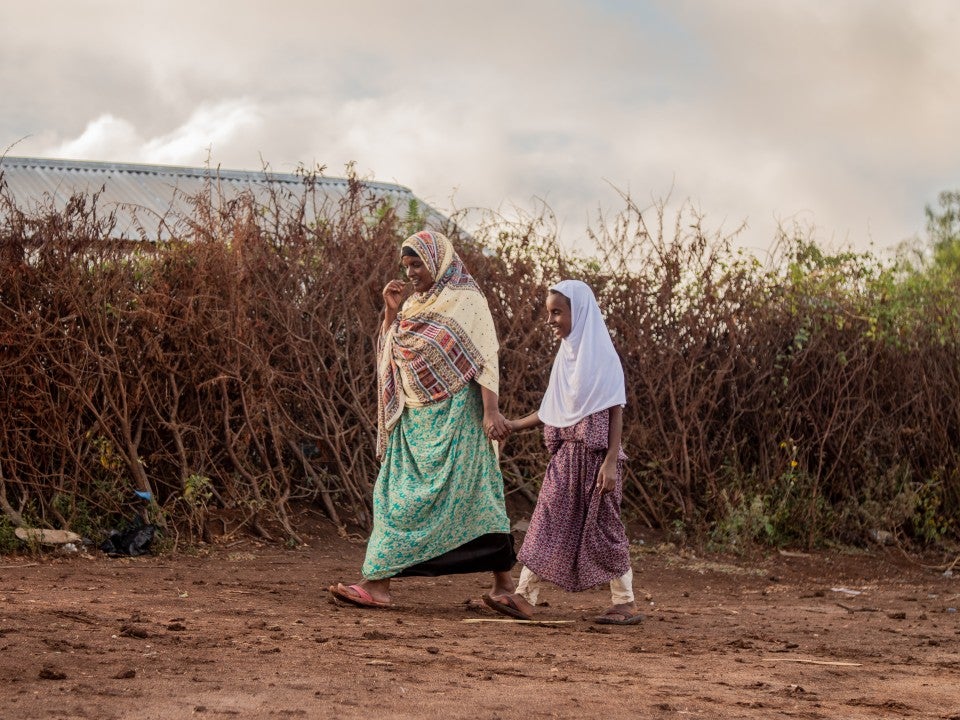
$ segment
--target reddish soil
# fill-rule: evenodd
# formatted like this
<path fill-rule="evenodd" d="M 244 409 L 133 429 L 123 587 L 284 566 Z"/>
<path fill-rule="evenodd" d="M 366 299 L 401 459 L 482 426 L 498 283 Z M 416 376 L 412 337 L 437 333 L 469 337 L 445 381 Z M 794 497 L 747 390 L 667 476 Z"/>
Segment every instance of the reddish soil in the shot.
<path fill-rule="evenodd" d="M 341 538 L 327 525 L 308 535 L 308 546 L 290 550 L 241 539 L 203 547 L 199 553 L 122 559 L 88 555 L 0 558 L 0 714 L 4 718 L 314 718 L 639 718 L 960 718 L 960 613 L 960 571 L 950 577 L 894 550 L 775 554 L 749 559 L 698 555 L 647 539 L 636 547 L 635 584 L 647 618 L 634 627 L 600 626 L 589 620 L 609 602 L 604 588 L 577 594 L 551 592 L 539 617 L 566 623 L 537 625 L 471 621 L 501 619 L 478 604 L 488 579 L 478 575 L 395 581 L 393 609 L 367 610 L 334 605 L 324 588 L 336 580 L 356 580 L 364 546 L 361 538 Z"/>

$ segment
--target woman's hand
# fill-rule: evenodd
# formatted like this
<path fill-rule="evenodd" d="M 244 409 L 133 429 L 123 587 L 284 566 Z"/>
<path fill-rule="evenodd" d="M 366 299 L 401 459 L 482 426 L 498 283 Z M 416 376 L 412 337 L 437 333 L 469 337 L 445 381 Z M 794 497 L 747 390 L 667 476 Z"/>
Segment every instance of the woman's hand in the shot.
<path fill-rule="evenodd" d="M 615 490 L 617 478 L 617 465 L 615 457 L 614 459 L 605 459 L 600 468 L 597 478 L 597 488 L 602 496 Z"/>
<path fill-rule="evenodd" d="M 489 413 L 484 412 L 483 424 L 484 430 L 487 436 L 492 440 L 501 441 L 505 439 L 510 433 L 507 419 L 498 411 L 494 411 Z"/>
<path fill-rule="evenodd" d="M 385 309 L 383 322 L 380 331 L 381 335 L 385 335 L 396 319 L 406 291 L 406 286 L 401 280 L 392 280 L 387 283 L 382 292 L 385 303 Z"/>
<path fill-rule="evenodd" d="M 387 283 L 382 292 L 387 313 L 395 317 L 403 300 L 406 286 L 402 281 L 394 279 Z"/>

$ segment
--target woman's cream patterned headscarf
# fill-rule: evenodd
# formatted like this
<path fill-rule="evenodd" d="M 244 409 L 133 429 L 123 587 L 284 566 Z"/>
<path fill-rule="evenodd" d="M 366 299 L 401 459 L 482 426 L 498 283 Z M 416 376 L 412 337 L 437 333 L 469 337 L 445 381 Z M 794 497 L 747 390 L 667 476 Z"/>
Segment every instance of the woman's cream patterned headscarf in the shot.
<path fill-rule="evenodd" d="M 401 247 L 412 247 L 434 277 L 434 284 L 424 293 L 415 293 L 404 302 L 396 320 L 381 339 L 378 363 L 378 458 L 383 456 L 389 434 L 406 406 L 422 406 L 451 397 L 474 379 L 483 386 L 498 392 L 498 343 L 492 317 L 486 300 L 447 238 L 438 232 L 422 231 L 408 238 Z"/>

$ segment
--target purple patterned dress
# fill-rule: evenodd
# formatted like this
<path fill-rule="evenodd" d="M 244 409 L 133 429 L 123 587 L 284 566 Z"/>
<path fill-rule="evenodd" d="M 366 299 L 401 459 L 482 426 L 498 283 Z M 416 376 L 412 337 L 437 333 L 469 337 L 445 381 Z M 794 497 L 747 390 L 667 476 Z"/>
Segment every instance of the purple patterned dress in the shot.
<path fill-rule="evenodd" d="M 626 457 L 621 447 L 618 454 L 616 490 L 601 497 L 596 487 L 596 479 L 607 450 L 609 431 L 609 410 L 603 410 L 583 419 L 574 426 L 563 428 L 544 425 L 544 439 L 551 456 L 535 508 L 518 559 L 535 574 L 567 591 L 582 591 L 621 576 L 630 568 L 629 545 L 620 515 L 622 492 L 622 465 Z"/>

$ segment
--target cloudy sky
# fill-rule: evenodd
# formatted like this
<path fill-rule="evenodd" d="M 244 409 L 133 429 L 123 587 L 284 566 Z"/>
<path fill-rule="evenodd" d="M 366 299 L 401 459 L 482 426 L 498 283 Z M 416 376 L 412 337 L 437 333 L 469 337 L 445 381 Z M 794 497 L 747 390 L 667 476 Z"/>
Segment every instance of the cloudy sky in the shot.
<path fill-rule="evenodd" d="M 762 254 L 770 247 L 777 225 L 808 227 L 824 245 L 882 251 L 924 231 L 924 209 L 944 189 L 960 189 L 960 1 L 943 0 L 487 0 L 483 3 L 430 0 L 347 2 L 340 0 L 33 0 L 0 5 L 0 149 L 11 155 L 199 166 L 286 171 L 319 164 L 340 176 L 349 161 L 367 178 L 403 184 L 442 211 L 468 207 L 531 212 L 543 201 L 556 214 L 564 242 L 575 247 L 588 223 L 623 206 L 617 192 L 628 192 L 638 201 L 688 201 L 704 214 L 706 227 L 728 231 L 747 223 L 738 243 Z"/>

